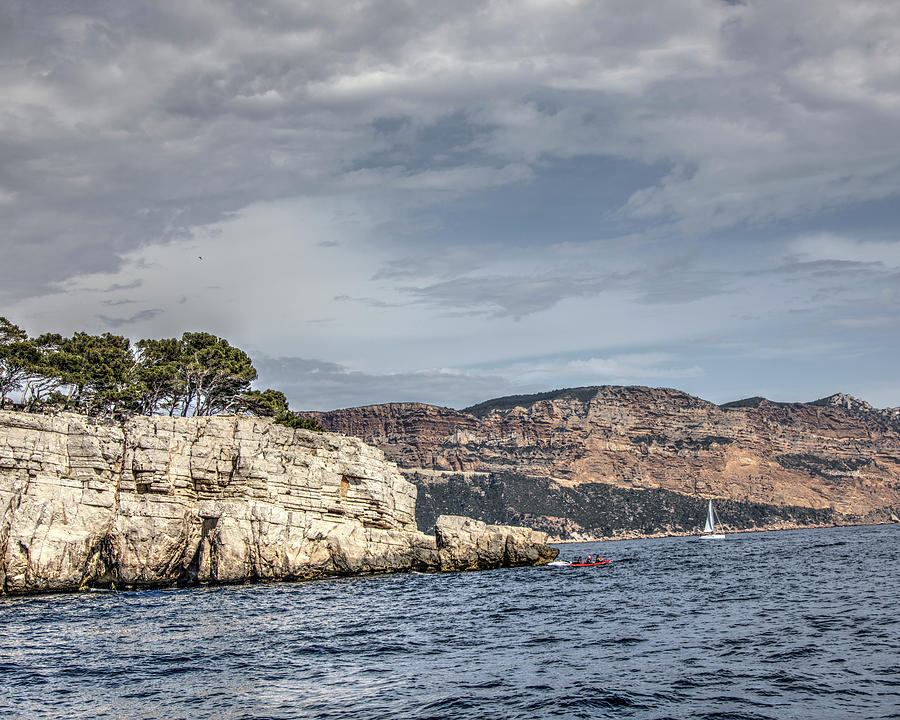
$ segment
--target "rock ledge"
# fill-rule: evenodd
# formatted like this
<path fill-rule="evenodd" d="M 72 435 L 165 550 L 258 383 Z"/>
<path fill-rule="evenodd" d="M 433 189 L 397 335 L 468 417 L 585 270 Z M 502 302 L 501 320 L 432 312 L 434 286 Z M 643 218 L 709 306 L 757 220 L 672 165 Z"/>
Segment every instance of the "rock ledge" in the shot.
<path fill-rule="evenodd" d="M 0 410 L 0 593 L 11 594 L 70 591 L 92 587 L 142 587 L 305 579 L 342 574 L 410 571 L 453 571 L 546 563 L 559 552 L 547 545 L 547 534 L 523 528 L 489 525 L 468 518 L 441 516 L 434 537 L 418 532 L 415 521 L 416 490 L 378 450 L 355 438 L 284 428 L 265 420 L 230 416 L 203 418 L 134 417 L 122 425 L 99 423 L 75 414 L 46 416 Z"/>

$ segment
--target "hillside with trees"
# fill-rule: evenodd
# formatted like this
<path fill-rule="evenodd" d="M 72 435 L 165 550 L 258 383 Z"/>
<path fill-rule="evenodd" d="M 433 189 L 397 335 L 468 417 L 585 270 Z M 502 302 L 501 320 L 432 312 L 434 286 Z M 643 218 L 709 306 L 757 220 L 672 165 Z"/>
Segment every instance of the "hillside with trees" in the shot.
<path fill-rule="evenodd" d="M 258 390 L 250 388 L 257 375 L 250 356 L 224 339 L 206 332 L 186 332 L 179 338 L 143 339 L 132 345 L 128 338 L 108 333 L 97 335 L 77 331 L 68 338 L 53 332 L 32 337 L 5 317 L 0 317 L 0 408 L 13 404 L 27 411 L 62 410 L 94 415 L 163 414 L 182 417 L 235 413 L 271 417 L 281 424 L 309 429 L 320 429 L 316 421 L 291 412 L 284 394 L 274 389 Z"/>

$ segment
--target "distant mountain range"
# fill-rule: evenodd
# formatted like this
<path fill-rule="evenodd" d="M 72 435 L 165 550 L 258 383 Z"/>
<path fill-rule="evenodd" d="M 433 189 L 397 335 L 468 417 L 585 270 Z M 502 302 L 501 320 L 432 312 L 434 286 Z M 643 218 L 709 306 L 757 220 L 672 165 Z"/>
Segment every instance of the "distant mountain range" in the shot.
<path fill-rule="evenodd" d="M 850 395 L 838 394 L 809 403 L 777 403 L 758 397 L 717 405 L 670 388 L 597 386 L 494 399 L 460 410 L 415 403 L 396 403 L 311 413 L 325 429 L 356 436 L 382 449 L 419 488 L 417 521 L 426 532 L 440 513 L 466 514 L 489 522 L 525 524 L 565 539 L 695 531 L 703 522 L 706 498 L 716 498 L 721 521 L 735 529 L 896 521 L 900 518 L 900 408 L 878 409 Z"/>

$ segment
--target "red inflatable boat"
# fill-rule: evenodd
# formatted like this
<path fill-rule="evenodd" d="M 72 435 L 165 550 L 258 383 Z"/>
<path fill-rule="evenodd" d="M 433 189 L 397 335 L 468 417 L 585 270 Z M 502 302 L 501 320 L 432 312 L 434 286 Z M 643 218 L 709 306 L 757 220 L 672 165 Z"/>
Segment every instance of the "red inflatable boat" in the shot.
<path fill-rule="evenodd" d="M 589 563 L 569 563 L 568 567 L 591 567 L 609 564 L 612 561 L 608 559 L 604 559 L 597 562 Z"/>

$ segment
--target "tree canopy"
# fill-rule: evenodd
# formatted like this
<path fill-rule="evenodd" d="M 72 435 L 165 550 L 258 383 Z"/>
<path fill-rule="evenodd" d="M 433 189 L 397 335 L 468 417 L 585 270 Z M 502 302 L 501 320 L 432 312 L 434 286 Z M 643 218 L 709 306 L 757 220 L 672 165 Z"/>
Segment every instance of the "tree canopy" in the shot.
<path fill-rule="evenodd" d="M 20 390 L 23 386 L 28 376 L 29 367 L 36 359 L 36 350 L 28 340 L 26 333 L 4 317 L 0 317 L 0 408 L 5 401 L 8 393 Z"/>
<path fill-rule="evenodd" d="M 269 417 L 289 427 L 322 430 L 313 419 L 298 416 L 290 410 L 284 394 L 274 389 L 259 390 L 250 388 L 257 375 L 250 356 L 224 339 L 206 332 L 185 332 L 180 338 L 142 339 L 133 346 L 128 338 L 107 333 L 98 336 L 76 331 L 71 337 L 49 332 L 30 339 L 26 332 L 5 318 L 0 316 L 0 408 L 17 392 L 23 405 L 30 410 L 51 406 L 86 413 L 194 415 L 199 416 L 226 413 L 238 413 Z"/>

